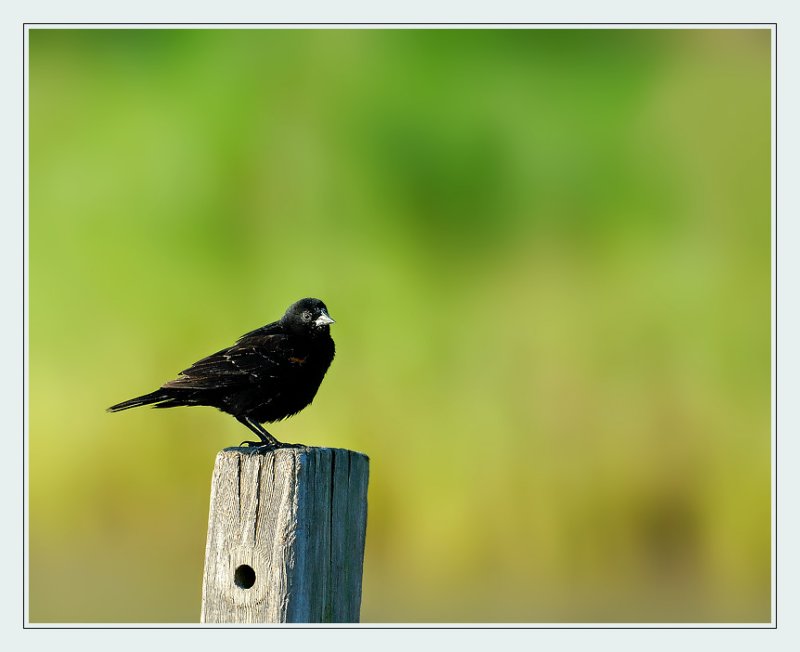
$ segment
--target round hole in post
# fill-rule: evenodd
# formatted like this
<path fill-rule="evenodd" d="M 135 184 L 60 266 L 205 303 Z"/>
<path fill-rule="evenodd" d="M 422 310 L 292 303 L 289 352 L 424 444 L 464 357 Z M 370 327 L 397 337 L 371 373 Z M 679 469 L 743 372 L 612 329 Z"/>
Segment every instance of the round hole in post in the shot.
<path fill-rule="evenodd" d="M 237 586 L 244 589 L 249 589 L 255 584 L 256 577 L 254 569 L 248 565 L 244 564 L 237 567 L 234 574 L 234 581 Z"/>

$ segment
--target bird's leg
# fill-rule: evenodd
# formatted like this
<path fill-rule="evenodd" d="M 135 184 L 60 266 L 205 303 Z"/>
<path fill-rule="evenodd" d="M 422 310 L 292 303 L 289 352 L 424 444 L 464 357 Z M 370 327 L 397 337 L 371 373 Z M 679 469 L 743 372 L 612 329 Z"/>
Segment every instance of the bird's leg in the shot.
<path fill-rule="evenodd" d="M 271 449 L 286 448 L 306 448 L 306 445 L 298 443 L 293 444 L 280 442 L 263 428 L 259 423 L 247 417 L 242 417 L 236 416 L 238 420 L 252 431 L 259 436 L 260 442 L 248 441 L 241 442 L 240 447 L 246 445 L 250 447 L 267 447 Z"/>
<path fill-rule="evenodd" d="M 268 446 L 272 448 L 277 448 L 283 445 L 262 427 L 261 425 L 247 417 L 236 416 L 237 420 L 259 436 L 260 442 L 247 441 L 243 441 L 240 446 L 246 445 L 251 446 Z"/>

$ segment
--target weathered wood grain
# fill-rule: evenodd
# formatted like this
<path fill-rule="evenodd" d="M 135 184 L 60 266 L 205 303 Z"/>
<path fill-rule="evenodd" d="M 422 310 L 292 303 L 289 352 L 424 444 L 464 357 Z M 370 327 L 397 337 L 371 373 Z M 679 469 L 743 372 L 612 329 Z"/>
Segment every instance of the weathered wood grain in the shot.
<path fill-rule="evenodd" d="M 359 622 L 367 505 L 368 457 L 350 450 L 306 447 L 258 453 L 257 449 L 229 448 L 217 454 L 212 480 L 208 534 L 203 585 L 201 623 L 284 623 Z"/>

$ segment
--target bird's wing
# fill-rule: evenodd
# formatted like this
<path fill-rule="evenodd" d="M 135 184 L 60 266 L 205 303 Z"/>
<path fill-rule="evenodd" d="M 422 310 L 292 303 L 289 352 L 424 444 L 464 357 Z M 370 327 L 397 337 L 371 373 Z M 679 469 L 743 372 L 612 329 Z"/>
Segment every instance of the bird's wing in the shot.
<path fill-rule="evenodd" d="M 233 387 L 254 383 L 267 384 L 287 379 L 303 362 L 302 356 L 296 355 L 289 337 L 285 334 L 267 333 L 260 329 L 244 336 L 232 346 L 215 353 L 200 360 L 181 372 L 177 378 L 164 384 L 164 388 L 203 389 Z"/>
<path fill-rule="evenodd" d="M 246 341 L 260 338 L 260 337 L 268 335 L 279 335 L 284 334 L 280 321 L 277 321 L 258 328 L 243 335 L 237 339 L 237 344 Z"/>

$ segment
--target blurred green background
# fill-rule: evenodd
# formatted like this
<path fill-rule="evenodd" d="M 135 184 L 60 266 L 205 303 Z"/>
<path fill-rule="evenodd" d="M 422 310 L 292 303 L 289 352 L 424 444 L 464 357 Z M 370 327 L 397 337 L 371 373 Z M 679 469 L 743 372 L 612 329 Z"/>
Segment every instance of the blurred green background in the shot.
<path fill-rule="evenodd" d="M 216 452 L 249 436 L 240 423 L 210 408 L 106 414 L 106 406 L 155 388 L 192 362 L 277 317 L 300 296 L 320 296 L 335 319 L 336 358 L 311 408 L 271 429 L 280 439 L 361 450 L 372 458 L 362 611 L 363 622 L 761 622 L 770 620 L 770 31 L 762 30 L 31 30 L 30 34 L 30 619 L 34 622 L 198 622 L 211 469 Z"/>

